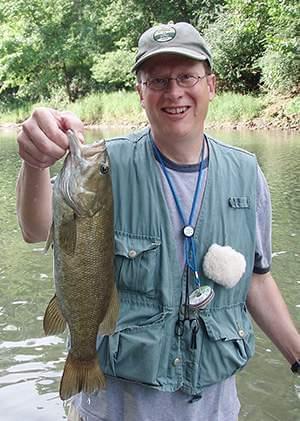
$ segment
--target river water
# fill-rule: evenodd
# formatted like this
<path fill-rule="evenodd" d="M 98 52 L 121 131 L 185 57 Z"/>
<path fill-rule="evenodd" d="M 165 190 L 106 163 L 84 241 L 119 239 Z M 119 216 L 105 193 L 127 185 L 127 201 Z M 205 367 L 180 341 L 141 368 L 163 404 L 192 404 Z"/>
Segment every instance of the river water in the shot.
<path fill-rule="evenodd" d="M 42 322 L 44 311 L 53 292 L 51 252 L 47 255 L 42 254 L 43 244 L 28 245 L 23 242 L 16 219 L 15 202 L 15 182 L 20 163 L 17 152 L 15 131 L 0 131 L 0 196 L 1 200 L 0 215 L 0 414 L 0 421 L 58 421 L 66 419 L 66 409 L 58 397 L 59 382 L 66 354 L 65 335 L 44 337 L 42 327 Z M 300 134 L 262 131 L 219 131 L 209 130 L 210 134 L 228 143 L 242 147 L 256 154 L 270 186 L 273 206 L 273 263 L 272 272 L 280 287 L 297 326 L 300 327 L 300 149 Z M 257 343 L 256 354 L 247 367 L 237 376 L 238 380 L 239 394 L 242 406 L 240 420 L 257 421 L 300 421 L 300 376 L 293 376 L 282 356 L 260 330 L 256 328 Z M 97 130 L 86 133 L 89 141 L 102 136 Z M 105 137 L 121 134 L 123 130 L 117 129 L 109 132 L 105 131 Z"/>

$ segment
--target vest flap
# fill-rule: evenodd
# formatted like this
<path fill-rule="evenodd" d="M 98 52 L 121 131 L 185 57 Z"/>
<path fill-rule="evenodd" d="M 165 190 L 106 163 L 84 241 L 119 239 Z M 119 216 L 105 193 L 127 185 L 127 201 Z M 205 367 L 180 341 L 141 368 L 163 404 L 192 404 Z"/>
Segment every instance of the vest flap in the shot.
<path fill-rule="evenodd" d="M 153 237 L 148 237 L 119 231 L 115 231 L 115 254 L 118 255 L 129 258 L 129 259 L 133 259 L 140 255 L 141 253 L 153 250 L 160 246 L 161 242 L 159 238 Z"/>
<path fill-rule="evenodd" d="M 208 336 L 213 340 L 221 340 L 225 341 L 227 340 L 242 339 L 252 333 L 253 329 L 251 324 L 247 315 L 247 311 L 243 306 L 227 307 L 215 309 L 205 312 L 200 312 L 200 317 L 202 320 L 206 329 Z"/>

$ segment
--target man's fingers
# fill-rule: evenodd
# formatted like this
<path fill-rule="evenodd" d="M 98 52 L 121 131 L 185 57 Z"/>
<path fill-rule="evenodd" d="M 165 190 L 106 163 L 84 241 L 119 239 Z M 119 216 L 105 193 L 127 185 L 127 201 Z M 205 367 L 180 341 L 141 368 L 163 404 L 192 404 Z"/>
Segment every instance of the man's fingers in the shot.
<path fill-rule="evenodd" d="M 31 165 L 38 168 L 44 168 L 51 165 L 64 156 L 69 146 L 69 141 L 66 132 L 69 128 L 73 129 L 81 141 L 84 142 L 83 132 L 84 128 L 83 124 L 77 116 L 70 112 L 60 112 L 53 109 L 40 107 L 36 109 L 28 119 L 22 124 L 22 129 L 17 138 L 19 146 L 19 153 L 22 158 Z"/>
<path fill-rule="evenodd" d="M 53 165 L 56 161 L 52 159 L 44 160 L 43 162 L 38 160 L 25 151 L 23 151 L 21 155 L 20 153 L 21 158 L 30 166 L 39 169 L 45 169 Z"/>
<path fill-rule="evenodd" d="M 43 133 L 39 133 L 39 141 L 35 143 L 28 137 L 27 133 L 23 130 L 19 135 L 17 139 L 19 146 L 19 153 L 22 159 L 23 159 L 30 164 L 36 167 L 41 168 L 51 165 L 59 159 L 65 154 L 65 150 L 61 148 L 54 143 L 44 138 Z M 33 128 L 33 133 L 35 130 Z"/>
<path fill-rule="evenodd" d="M 84 134 L 83 136 L 84 130 L 84 125 L 80 119 L 74 114 L 71 112 L 65 111 L 67 112 L 64 112 L 60 113 L 60 117 L 62 128 L 66 131 L 69 129 L 73 129 L 76 133 L 77 136 L 82 143 L 84 143 Z"/>
<path fill-rule="evenodd" d="M 25 150 L 37 159 L 37 160 L 42 161 L 48 157 L 52 158 L 56 160 L 60 159 L 65 153 L 65 149 L 59 146 L 46 137 L 44 133 L 37 126 L 33 126 L 28 132 L 28 128 L 24 127 L 23 132 L 18 136 L 17 140 L 19 144 L 20 148 Z"/>
<path fill-rule="evenodd" d="M 59 117 L 60 113 L 55 110 L 44 108 L 39 108 L 34 111 L 25 128 L 28 135 L 30 132 L 30 137 L 33 142 L 37 139 L 39 142 L 42 138 L 45 142 L 49 141 L 55 144 L 64 150 L 68 149 L 68 139 L 63 128 Z M 42 132 L 43 136 L 40 137 Z"/>

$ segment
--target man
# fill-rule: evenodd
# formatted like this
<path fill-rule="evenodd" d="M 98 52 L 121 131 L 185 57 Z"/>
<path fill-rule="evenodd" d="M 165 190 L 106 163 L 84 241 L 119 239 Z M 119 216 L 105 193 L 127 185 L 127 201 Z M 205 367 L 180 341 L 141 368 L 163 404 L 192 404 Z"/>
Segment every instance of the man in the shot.
<path fill-rule="evenodd" d="M 170 24 L 151 28 L 141 36 L 134 70 L 137 74 L 137 91 L 149 121 L 149 128 L 108 144 L 112 168 L 115 211 L 115 274 L 121 302 L 121 309 L 116 333 L 112 336 L 99 338 L 98 351 L 101 364 L 107 376 L 107 389 L 88 396 L 82 392 L 73 401 L 69 420 L 78 419 L 116 421 L 173 421 L 186 419 L 193 421 L 233 421 L 238 419 L 239 407 L 234 374 L 245 365 L 254 352 L 253 330 L 247 310 L 296 370 L 299 366 L 300 352 L 300 338 L 280 293 L 270 273 L 271 257 L 271 214 L 268 188 L 254 156 L 248 153 L 217 142 L 204 134 L 204 125 L 209 103 L 215 95 L 215 76 L 212 72 L 212 57 L 206 42 L 192 26 L 186 23 Z M 65 154 L 68 147 L 65 131 L 72 127 L 83 140 L 83 125 L 73 114 L 38 108 L 24 124 L 18 138 L 20 155 L 23 161 L 17 185 L 17 211 L 24 238 L 28 242 L 45 241 L 51 222 L 51 186 L 48 168 Z"/>

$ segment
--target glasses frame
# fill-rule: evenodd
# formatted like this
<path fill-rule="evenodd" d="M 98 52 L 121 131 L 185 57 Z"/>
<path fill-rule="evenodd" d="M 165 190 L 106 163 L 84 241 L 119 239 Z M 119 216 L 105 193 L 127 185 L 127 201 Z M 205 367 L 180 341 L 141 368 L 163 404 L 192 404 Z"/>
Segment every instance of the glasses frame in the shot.
<path fill-rule="evenodd" d="M 210 75 L 206 74 L 202 76 L 191 74 L 181 74 L 176 77 L 159 77 L 149 78 L 148 80 L 139 82 L 143 85 L 154 91 L 162 91 L 167 89 L 171 80 L 175 80 L 177 84 L 177 86 L 188 89 L 193 87 L 200 81 Z M 182 79 L 180 79 L 184 76 L 188 76 L 194 79 L 194 81 L 192 85 L 186 86 L 182 83 Z M 156 86 L 155 88 L 153 85 L 154 81 L 159 79 L 162 81 L 164 81 L 161 87 Z"/>

